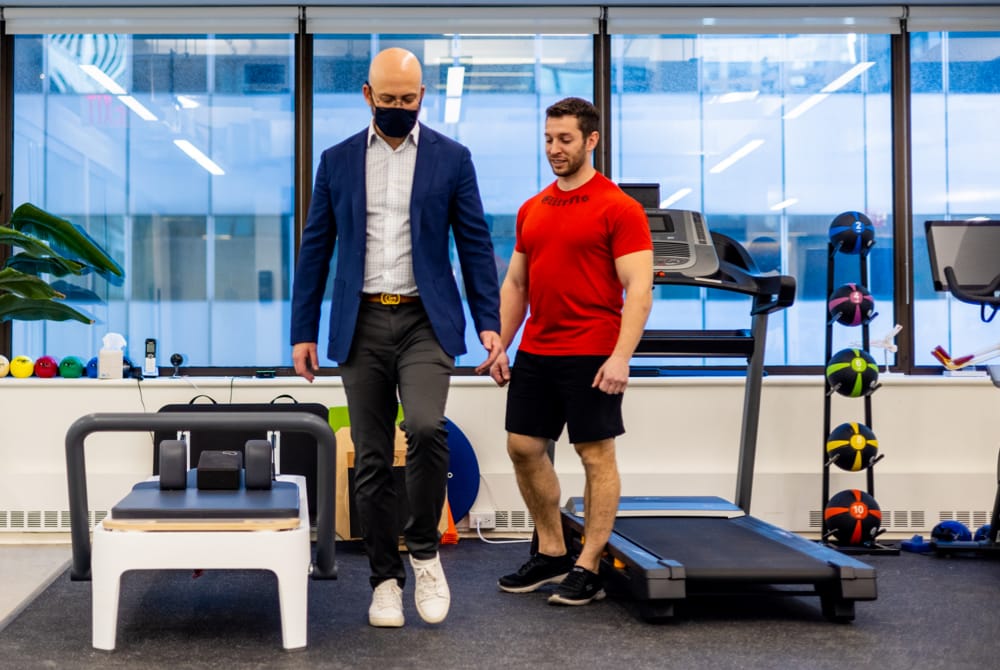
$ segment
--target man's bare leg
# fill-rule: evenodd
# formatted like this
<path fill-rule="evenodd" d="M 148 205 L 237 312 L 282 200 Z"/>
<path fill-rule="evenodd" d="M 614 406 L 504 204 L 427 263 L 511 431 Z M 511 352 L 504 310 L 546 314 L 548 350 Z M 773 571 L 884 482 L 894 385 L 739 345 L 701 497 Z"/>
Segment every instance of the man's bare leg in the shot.
<path fill-rule="evenodd" d="M 615 442 L 613 438 L 594 442 L 582 443 L 575 445 L 584 467 L 586 477 L 584 509 L 584 529 L 585 543 L 575 564 L 593 572 L 598 572 L 600 559 L 612 531 L 619 503 L 621 485 L 616 459 Z"/>
<path fill-rule="evenodd" d="M 558 478 L 547 452 L 548 439 L 511 433 L 508 436 L 508 453 L 514 466 L 517 482 L 523 499 L 533 519 L 538 537 L 538 552 L 550 556 L 561 556 L 566 554 L 566 550 L 559 507 L 561 494 Z"/>

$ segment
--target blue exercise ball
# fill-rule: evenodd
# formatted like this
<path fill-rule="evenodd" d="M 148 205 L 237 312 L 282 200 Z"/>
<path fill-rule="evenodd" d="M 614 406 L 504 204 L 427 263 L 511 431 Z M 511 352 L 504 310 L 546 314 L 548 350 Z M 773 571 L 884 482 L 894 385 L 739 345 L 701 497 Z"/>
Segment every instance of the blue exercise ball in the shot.
<path fill-rule="evenodd" d="M 972 539 L 972 533 L 965 524 L 956 520 L 946 520 L 937 524 L 931 531 L 931 536 L 936 540 L 944 542 L 969 541 Z"/>

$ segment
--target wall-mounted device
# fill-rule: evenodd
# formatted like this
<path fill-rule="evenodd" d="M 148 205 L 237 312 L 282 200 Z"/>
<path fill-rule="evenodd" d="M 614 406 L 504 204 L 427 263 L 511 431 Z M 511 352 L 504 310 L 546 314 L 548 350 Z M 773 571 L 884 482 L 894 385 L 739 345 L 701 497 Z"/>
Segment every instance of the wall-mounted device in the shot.
<path fill-rule="evenodd" d="M 142 370 L 142 377 L 154 377 L 158 376 L 158 370 L 156 357 L 157 351 L 157 344 L 155 339 L 148 337 L 145 341 L 145 353 Z"/>
<path fill-rule="evenodd" d="M 654 260 L 654 274 L 659 277 L 661 273 L 678 273 L 690 277 L 703 277 L 715 273 L 719 267 L 718 257 L 704 218 L 700 212 L 685 210 L 645 208 L 653 242 Z"/>

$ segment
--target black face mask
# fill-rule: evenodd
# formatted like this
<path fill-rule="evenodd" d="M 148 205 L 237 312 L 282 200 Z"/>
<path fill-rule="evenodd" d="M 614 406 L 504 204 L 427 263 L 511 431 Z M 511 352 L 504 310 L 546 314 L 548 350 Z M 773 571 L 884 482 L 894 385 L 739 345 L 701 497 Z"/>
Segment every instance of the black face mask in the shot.
<path fill-rule="evenodd" d="M 413 110 L 398 107 L 375 107 L 374 109 L 375 124 L 387 137 L 398 138 L 406 137 L 416 124 L 420 108 Z"/>

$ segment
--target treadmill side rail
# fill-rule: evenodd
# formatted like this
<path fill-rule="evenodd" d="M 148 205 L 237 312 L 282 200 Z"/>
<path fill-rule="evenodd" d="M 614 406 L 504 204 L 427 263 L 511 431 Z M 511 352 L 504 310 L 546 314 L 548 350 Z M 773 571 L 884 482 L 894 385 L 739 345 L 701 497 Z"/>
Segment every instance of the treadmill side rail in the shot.
<path fill-rule="evenodd" d="M 613 531 L 606 548 L 607 555 L 602 559 L 602 572 L 610 579 L 626 587 L 632 597 L 639 601 L 684 599 L 687 595 L 686 583 L 687 577 L 685 567 L 677 561 L 656 556 L 617 533 Z M 564 512 L 562 516 L 565 536 L 573 542 L 578 543 L 584 532 L 583 518 Z M 578 551 L 579 547 L 572 549 Z"/>

